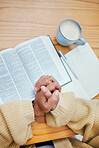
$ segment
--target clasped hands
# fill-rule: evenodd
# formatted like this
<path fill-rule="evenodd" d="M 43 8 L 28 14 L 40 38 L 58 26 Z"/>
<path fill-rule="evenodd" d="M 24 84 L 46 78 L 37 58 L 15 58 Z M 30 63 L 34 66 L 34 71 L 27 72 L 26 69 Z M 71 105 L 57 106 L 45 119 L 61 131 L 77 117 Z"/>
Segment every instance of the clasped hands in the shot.
<path fill-rule="evenodd" d="M 34 111 L 35 119 L 37 118 L 46 115 L 44 114 L 50 112 L 48 111 L 53 111 L 56 107 L 59 101 L 59 92 L 61 92 L 61 87 L 54 77 L 50 76 L 46 75 L 48 76 L 43 76 L 36 82 L 34 90 L 36 93 L 34 104 L 33 107 L 34 105 Z"/>

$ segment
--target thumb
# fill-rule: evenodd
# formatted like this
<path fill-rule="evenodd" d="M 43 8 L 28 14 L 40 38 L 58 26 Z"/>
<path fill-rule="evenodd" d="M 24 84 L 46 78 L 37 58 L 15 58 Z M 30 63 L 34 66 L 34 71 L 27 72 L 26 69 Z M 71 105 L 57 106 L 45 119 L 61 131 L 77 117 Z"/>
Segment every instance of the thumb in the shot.
<path fill-rule="evenodd" d="M 52 95 L 52 99 L 53 98 L 57 100 L 59 97 L 59 91 L 57 90 L 56 89 Z"/>
<path fill-rule="evenodd" d="M 51 110 L 52 110 L 52 111 L 56 109 L 54 108 L 56 108 L 59 101 L 59 91 L 57 90 L 53 93 L 52 98 L 55 98 L 53 99 L 57 101 L 56 102 L 53 106 Z"/>
<path fill-rule="evenodd" d="M 53 111 L 56 107 L 59 101 L 59 91 L 57 89 L 48 100 L 48 103 L 47 101 L 46 105 L 49 109 L 49 110 Z"/>
<path fill-rule="evenodd" d="M 51 97 L 52 95 L 48 88 L 44 86 L 41 86 L 41 90 L 43 94 L 47 99 Z"/>
<path fill-rule="evenodd" d="M 59 91 L 57 90 L 56 89 L 52 95 L 52 97 L 56 98 L 59 97 Z"/>

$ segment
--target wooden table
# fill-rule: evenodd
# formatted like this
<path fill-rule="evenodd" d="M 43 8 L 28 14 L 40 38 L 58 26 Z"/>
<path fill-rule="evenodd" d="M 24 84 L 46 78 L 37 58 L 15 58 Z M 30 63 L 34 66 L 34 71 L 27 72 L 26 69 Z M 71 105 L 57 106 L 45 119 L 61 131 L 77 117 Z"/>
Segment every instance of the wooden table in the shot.
<path fill-rule="evenodd" d="M 44 124 L 44 119 L 42 118 L 37 121 L 42 123 L 38 123 L 36 122 L 32 123 L 32 131 L 34 136 L 33 137 L 33 138 L 27 141 L 26 145 L 28 145 L 32 143 L 45 141 L 57 139 L 68 137 L 73 136 L 76 134 L 70 129 L 66 126 L 63 126 L 59 128 L 53 128 L 49 126 L 45 123 Z M 76 45 L 72 45 L 68 47 L 63 47 L 58 44 L 56 40 L 56 38 L 55 38 L 52 40 L 58 52 L 60 49 L 65 53 L 71 50 L 76 47 Z M 99 95 L 98 95 L 93 99 L 99 99 Z"/>
<path fill-rule="evenodd" d="M 7 49 L 5 48 L 13 47 L 24 41 L 31 39 L 38 36 L 45 35 L 50 35 L 57 50 L 61 49 L 64 53 L 68 52 L 76 46 L 72 45 L 68 47 L 63 47 L 59 45 L 56 41 L 55 36 L 56 36 L 56 32 L 60 22 L 64 19 L 71 18 L 75 20 L 81 25 L 83 32 L 83 36 L 90 45 L 94 51 L 98 58 L 99 58 L 99 0 L 89 0 L 85 1 L 77 0 L 0 0 L 0 50 Z M 74 135 L 74 134 L 68 127 L 64 126 L 60 128 L 54 128 L 48 127 L 45 123 L 39 124 L 35 122 L 32 124 L 33 134 L 34 132 L 34 137 L 25 144 L 29 144 L 42 141 L 43 141 L 67 137 Z M 95 97 L 95 98 L 99 99 L 99 95 Z"/>

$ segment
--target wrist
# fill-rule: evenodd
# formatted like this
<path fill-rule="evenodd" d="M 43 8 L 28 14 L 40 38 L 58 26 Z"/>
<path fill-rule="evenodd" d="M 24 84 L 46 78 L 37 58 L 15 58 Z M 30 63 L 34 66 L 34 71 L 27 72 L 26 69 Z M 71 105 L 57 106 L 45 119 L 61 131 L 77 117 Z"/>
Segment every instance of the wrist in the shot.
<path fill-rule="evenodd" d="M 40 109 L 37 102 L 36 101 L 32 101 L 32 103 L 34 110 L 34 116 L 35 120 L 39 117 L 44 115 L 44 114 Z"/>
<path fill-rule="evenodd" d="M 34 112 L 34 120 L 36 120 L 37 116 L 36 118 L 35 110 Z M 32 102 L 33 110 L 34 108 L 34 99 Z"/>

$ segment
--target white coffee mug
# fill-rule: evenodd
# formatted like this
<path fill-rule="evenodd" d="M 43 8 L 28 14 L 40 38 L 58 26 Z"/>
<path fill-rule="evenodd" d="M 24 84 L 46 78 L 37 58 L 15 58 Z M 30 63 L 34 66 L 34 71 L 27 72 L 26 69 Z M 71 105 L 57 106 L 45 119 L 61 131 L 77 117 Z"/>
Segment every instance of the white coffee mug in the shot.
<path fill-rule="evenodd" d="M 86 41 L 83 37 L 82 39 L 82 30 L 79 24 L 75 21 L 71 19 L 66 19 L 61 22 L 57 31 L 57 35 L 56 36 L 57 42 L 63 46 L 67 46 L 73 44 L 79 45 L 83 45 L 87 42 Z M 82 42 L 77 41 L 79 40 Z"/>

